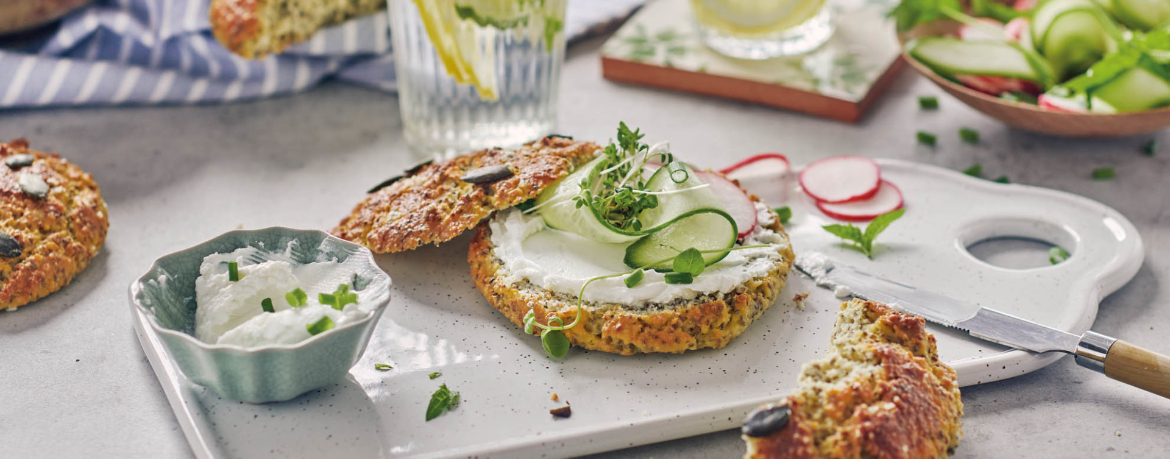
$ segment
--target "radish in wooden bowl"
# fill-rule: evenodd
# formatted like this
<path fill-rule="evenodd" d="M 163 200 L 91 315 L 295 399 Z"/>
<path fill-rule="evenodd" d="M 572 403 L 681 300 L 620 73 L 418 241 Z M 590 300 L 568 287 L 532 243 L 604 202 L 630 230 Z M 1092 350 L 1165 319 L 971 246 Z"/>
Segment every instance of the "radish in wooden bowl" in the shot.
<path fill-rule="evenodd" d="M 988 0 L 972 0 L 965 10 L 957 0 L 905 0 L 890 14 L 895 18 L 908 63 L 944 90 L 977 110 L 1021 129 L 1056 135 L 1082 137 L 1125 136 L 1153 131 L 1170 125 L 1170 31 L 1170 1 L 1113 0 L 1108 8 L 1093 0 L 1018 1 L 1014 7 Z"/>

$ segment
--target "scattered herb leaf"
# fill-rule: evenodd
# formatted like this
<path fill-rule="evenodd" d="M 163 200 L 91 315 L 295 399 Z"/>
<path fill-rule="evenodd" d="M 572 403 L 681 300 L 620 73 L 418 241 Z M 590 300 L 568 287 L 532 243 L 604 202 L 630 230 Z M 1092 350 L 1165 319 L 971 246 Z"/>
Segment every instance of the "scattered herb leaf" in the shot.
<path fill-rule="evenodd" d="M 919 143 L 931 146 L 935 146 L 937 143 L 937 135 L 923 131 L 917 131 L 917 140 Z"/>
<path fill-rule="evenodd" d="M 792 217 L 793 213 L 790 207 L 786 206 L 782 206 L 774 209 L 775 213 L 778 215 L 779 219 L 782 224 L 786 224 Z"/>
<path fill-rule="evenodd" d="M 374 368 L 379 371 L 389 371 L 393 369 L 392 365 L 381 363 L 376 363 L 375 365 L 374 363 Z"/>
<path fill-rule="evenodd" d="M 872 220 L 867 226 L 864 231 L 861 229 L 851 224 L 842 225 L 838 224 L 828 225 L 822 226 L 825 230 L 847 241 L 853 242 L 853 247 L 859 249 L 869 258 L 873 259 L 873 244 L 877 237 L 881 233 L 893 222 L 899 218 L 905 213 L 905 209 L 898 209 L 879 216 Z"/>
<path fill-rule="evenodd" d="M 640 283 L 645 277 L 643 269 L 637 269 L 627 277 L 624 281 L 625 285 L 629 288 L 632 288 Z"/>
<path fill-rule="evenodd" d="M 428 373 L 428 378 L 433 380 L 441 376 L 443 374 L 440 372 L 433 372 L 429 374 Z"/>
<path fill-rule="evenodd" d="M 983 168 L 980 163 L 976 163 L 961 172 L 971 177 L 982 178 Z"/>
<path fill-rule="evenodd" d="M 687 273 L 692 276 L 698 276 L 703 272 L 706 263 L 701 253 L 696 248 L 688 248 L 675 257 L 672 267 L 675 272 L 682 273 Z"/>
<path fill-rule="evenodd" d="M 233 261 L 228 261 L 228 270 L 229 280 L 233 282 L 239 281 L 238 263 Z"/>
<path fill-rule="evenodd" d="M 1052 246 L 1049 251 L 1049 260 L 1052 265 L 1056 265 L 1065 261 L 1069 258 L 1070 254 L 1064 249 L 1058 246 Z"/>
<path fill-rule="evenodd" d="M 1091 175 L 1094 180 L 1110 180 L 1115 178 L 1116 174 L 1114 168 L 1098 168 L 1093 170 Z"/>
<path fill-rule="evenodd" d="M 307 294 L 299 287 L 286 294 L 286 301 L 293 307 L 298 307 L 303 306 L 307 304 Z"/>
<path fill-rule="evenodd" d="M 937 97 L 933 96 L 920 96 L 918 99 L 919 104 L 921 109 L 933 110 L 939 108 L 939 102 Z"/>
<path fill-rule="evenodd" d="M 664 274 L 664 281 L 668 284 L 689 284 L 693 282 L 693 277 L 690 273 L 682 272 L 672 272 Z"/>
<path fill-rule="evenodd" d="M 979 131 L 971 128 L 964 127 L 959 129 L 959 136 L 962 141 L 969 143 L 978 143 L 980 139 L 980 135 Z"/>
<path fill-rule="evenodd" d="M 433 420 L 445 412 L 455 408 L 459 402 L 459 392 L 451 392 L 445 384 L 442 384 L 438 390 L 433 394 L 426 411 L 426 421 Z"/>
<path fill-rule="evenodd" d="M 561 330 L 547 329 L 542 332 L 542 346 L 548 355 L 555 358 L 563 358 L 568 352 L 571 343 Z"/>
<path fill-rule="evenodd" d="M 1147 143 L 1143 145 L 1142 149 L 1143 153 L 1147 156 L 1153 156 L 1156 154 L 1158 145 L 1157 139 L 1150 139 Z"/>
<path fill-rule="evenodd" d="M 271 298 L 264 298 L 261 302 L 262 309 L 266 312 L 272 313 L 275 312 L 274 306 Z"/>
<path fill-rule="evenodd" d="M 316 335 L 331 329 L 335 326 L 334 322 L 327 316 L 323 316 L 323 317 L 315 323 L 306 325 L 306 328 L 310 335 Z"/>
<path fill-rule="evenodd" d="M 1003 184 L 1007 184 L 1011 183 L 1009 178 L 1006 176 L 1002 176 L 995 178 L 993 181 L 997 183 Z"/>

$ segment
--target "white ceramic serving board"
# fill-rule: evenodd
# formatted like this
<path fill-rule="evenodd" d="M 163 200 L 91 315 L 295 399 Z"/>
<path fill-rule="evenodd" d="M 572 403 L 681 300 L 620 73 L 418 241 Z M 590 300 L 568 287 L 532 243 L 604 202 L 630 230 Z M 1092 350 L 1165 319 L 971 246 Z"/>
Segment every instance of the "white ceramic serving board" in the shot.
<path fill-rule="evenodd" d="M 819 357 L 825 350 L 839 301 L 795 271 L 781 297 L 756 324 L 725 348 L 676 355 L 622 356 L 574 350 L 563 361 L 546 358 L 537 338 L 527 336 L 487 305 L 470 280 L 466 259 L 467 235 L 446 244 L 377 258 L 394 281 L 393 298 L 364 355 L 345 381 L 284 403 L 256 405 L 226 400 L 184 379 L 136 310 L 137 333 L 196 455 L 201 458 L 440 457 L 564 457 L 632 446 L 737 427 L 749 409 L 787 393 L 794 386 L 802 363 Z M 788 189 L 795 215 L 789 227 L 796 251 L 816 250 L 866 271 L 1080 334 L 1092 324 L 1099 300 L 1131 279 L 1141 264 L 1142 243 L 1133 225 L 1114 210 L 1079 196 L 1026 186 L 997 184 L 930 166 L 883 159 L 883 176 L 905 192 L 907 214 L 884 233 L 874 261 L 847 248 L 818 227 L 829 222 L 788 182 L 777 181 L 771 195 Z M 1024 374 L 1055 361 L 1060 355 L 1036 355 L 988 344 L 954 331 L 933 328 L 942 358 L 957 369 L 961 385 L 985 383 Z M 980 239 L 1018 235 L 1058 243 L 1074 255 L 1062 264 L 1026 270 L 1000 269 L 977 260 L 964 249 Z M 424 423 L 425 405 L 442 382 L 463 395 L 459 409 Z M 547 410 L 572 403 L 572 418 L 556 421 Z M 793 306 L 793 295 L 811 291 L 803 309 Z M 393 371 L 376 372 L 374 363 L 391 363 Z M 433 381 L 426 375 L 438 371 L 443 375 Z"/>

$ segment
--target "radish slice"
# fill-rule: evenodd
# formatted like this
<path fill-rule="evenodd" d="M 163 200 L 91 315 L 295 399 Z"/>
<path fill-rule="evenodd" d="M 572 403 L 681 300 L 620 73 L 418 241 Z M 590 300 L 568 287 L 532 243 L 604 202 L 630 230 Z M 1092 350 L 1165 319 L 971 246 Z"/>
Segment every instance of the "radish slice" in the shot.
<path fill-rule="evenodd" d="M 892 183 L 883 180 L 877 193 L 869 199 L 841 204 L 833 204 L 818 202 L 817 207 L 825 214 L 835 219 L 847 221 L 869 221 L 881 215 L 898 209 L 903 206 L 903 197 L 901 191 Z"/>
<path fill-rule="evenodd" d="M 1028 17 L 1018 17 L 1008 22 L 1004 27 L 1005 33 L 1015 41 L 1020 41 L 1023 34 L 1028 30 L 1030 23 Z"/>
<path fill-rule="evenodd" d="M 1047 94 L 1043 94 L 1038 97 L 1038 107 L 1055 112 L 1070 113 L 1087 113 L 1088 111 L 1082 102 L 1074 99 L 1058 97 Z"/>
<path fill-rule="evenodd" d="M 738 229 L 738 237 L 742 238 L 753 231 L 757 223 L 757 212 L 754 204 L 745 192 L 733 182 L 717 174 L 706 172 L 695 172 L 700 180 L 710 185 L 710 189 L 724 206 L 726 211 L 734 220 Z"/>
<path fill-rule="evenodd" d="M 1016 0 L 1013 5 L 1013 8 L 1018 11 L 1029 11 L 1035 8 L 1039 2 L 1039 0 Z"/>
<path fill-rule="evenodd" d="M 996 35 L 982 27 L 977 27 L 969 25 L 963 25 L 958 29 L 957 34 L 960 39 L 968 41 L 1004 41 L 1005 34 L 1003 33 Z M 1003 31 L 1005 26 L 998 21 L 988 18 L 978 18 L 978 20 L 984 23 L 988 26 Z"/>
<path fill-rule="evenodd" d="M 779 176 L 787 173 L 790 169 L 790 164 L 787 158 L 783 154 L 775 153 L 762 153 L 750 157 L 718 171 L 732 179 L 738 179 L 742 177 L 760 175 L 775 175 Z"/>
<path fill-rule="evenodd" d="M 1020 79 L 994 76 L 974 75 L 955 75 L 955 79 L 964 85 L 972 89 L 995 96 L 998 96 L 1005 93 L 1018 92 L 1022 92 L 1034 95 L 1039 95 L 1042 91 L 1040 86 L 1033 82 Z"/>
<path fill-rule="evenodd" d="M 867 158 L 855 156 L 838 156 L 816 161 L 806 166 L 799 176 L 799 183 L 806 193 L 817 201 L 828 203 L 842 203 L 866 199 L 878 192 L 881 181 L 879 165 Z"/>

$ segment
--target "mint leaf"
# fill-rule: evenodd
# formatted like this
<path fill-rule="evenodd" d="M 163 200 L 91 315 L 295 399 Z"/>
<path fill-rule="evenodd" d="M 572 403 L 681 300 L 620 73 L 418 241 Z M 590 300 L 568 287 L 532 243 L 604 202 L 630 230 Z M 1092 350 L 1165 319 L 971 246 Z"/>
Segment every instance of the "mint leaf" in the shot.
<path fill-rule="evenodd" d="M 839 237 L 845 240 L 861 244 L 864 238 L 861 229 L 851 224 L 842 225 L 838 224 L 831 225 L 826 225 L 822 228 L 830 233 Z"/>
<path fill-rule="evenodd" d="M 442 384 L 438 390 L 433 394 L 426 411 L 426 421 L 433 420 L 445 412 L 450 410 L 459 404 L 459 392 L 451 392 L 445 384 Z"/>
<path fill-rule="evenodd" d="M 785 224 L 792 218 L 793 213 L 790 207 L 786 206 L 773 209 L 779 218 L 781 224 Z"/>
<path fill-rule="evenodd" d="M 851 224 L 842 225 L 838 224 L 826 225 L 822 227 L 826 231 L 847 241 L 852 242 L 854 247 L 862 251 L 867 257 L 872 259 L 873 244 L 876 239 L 891 223 L 899 218 L 905 213 L 905 209 L 898 209 L 879 216 L 872 220 L 867 226 L 864 231 L 857 227 Z"/>
<path fill-rule="evenodd" d="M 703 271 L 706 264 L 701 253 L 696 248 L 688 248 L 674 258 L 673 267 L 674 272 L 687 273 L 693 276 L 699 276 Z"/>

